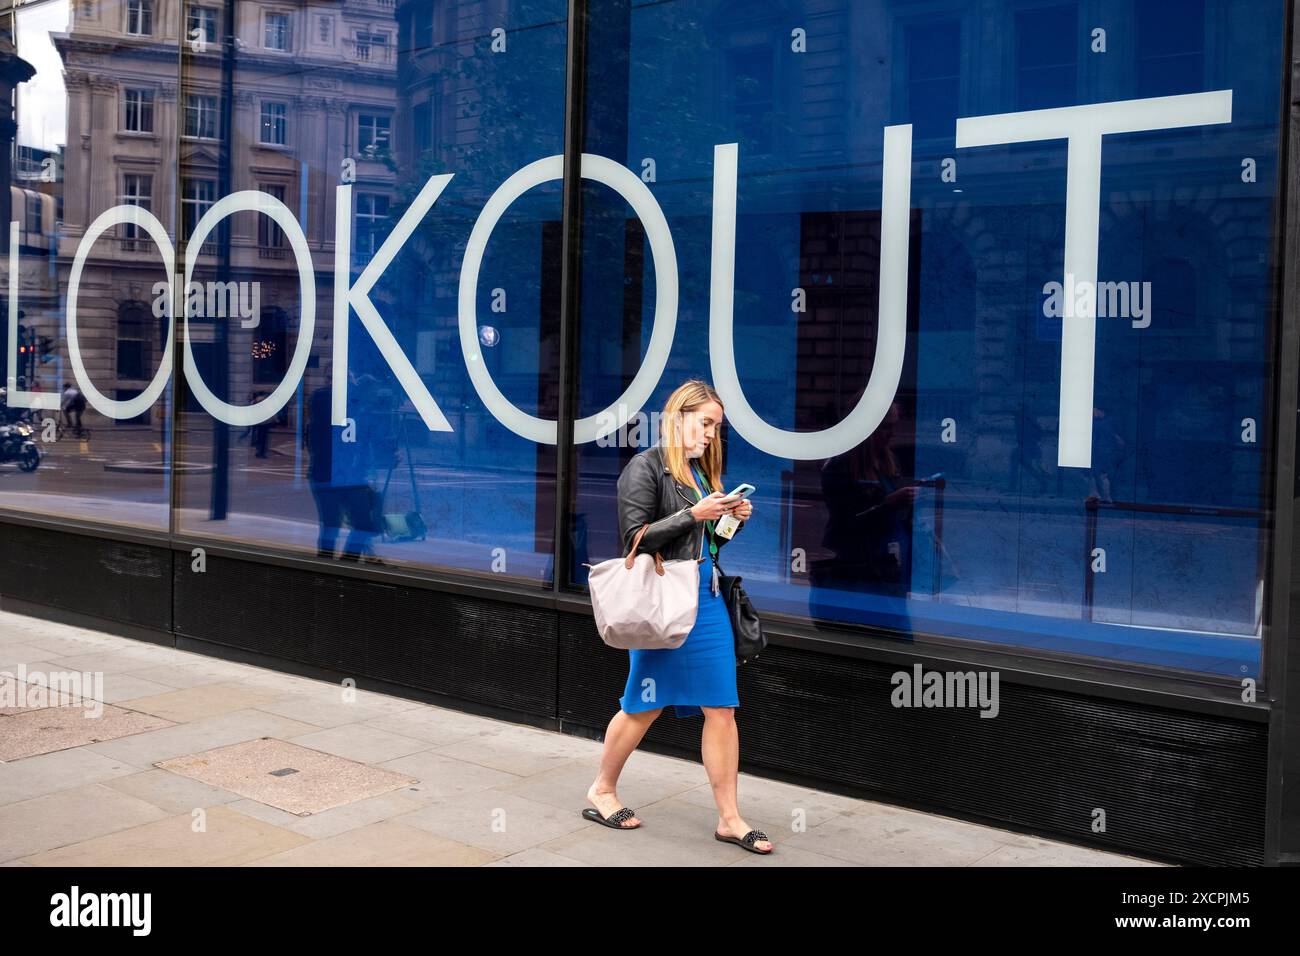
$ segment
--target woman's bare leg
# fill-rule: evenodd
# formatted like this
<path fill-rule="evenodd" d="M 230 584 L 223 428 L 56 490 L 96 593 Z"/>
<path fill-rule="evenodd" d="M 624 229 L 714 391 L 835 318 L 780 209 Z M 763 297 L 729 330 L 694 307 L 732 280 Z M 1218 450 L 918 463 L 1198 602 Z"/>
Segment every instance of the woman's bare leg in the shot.
<path fill-rule="evenodd" d="M 601 761 L 597 777 L 587 793 L 587 800 L 606 818 L 621 806 L 616 793 L 617 781 L 628 758 L 638 745 L 651 724 L 662 713 L 663 707 L 630 714 L 620 709 L 610 721 L 605 734 Z M 640 824 L 639 818 L 632 817 L 622 822 L 623 828 L 632 828 Z"/>
<path fill-rule="evenodd" d="M 716 831 L 725 836 L 743 837 L 751 829 L 740 815 L 737 804 L 737 785 L 739 752 L 738 731 L 732 707 L 702 707 L 705 723 L 702 734 L 702 756 L 719 812 L 719 820 Z M 756 849 L 766 851 L 772 848 L 772 841 L 758 840 L 754 845 Z"/>

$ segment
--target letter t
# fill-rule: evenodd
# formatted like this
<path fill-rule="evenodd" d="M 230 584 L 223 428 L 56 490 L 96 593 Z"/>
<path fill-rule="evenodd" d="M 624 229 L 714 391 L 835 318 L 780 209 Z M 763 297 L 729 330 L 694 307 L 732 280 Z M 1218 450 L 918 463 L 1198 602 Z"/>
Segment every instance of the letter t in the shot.
<path fill-rule="evenodd" d="M 1098 257 L 1102 137 L 1107 134 L 1140 132 L 1231 122 L 1232 90 L 1219 91 L 1082 105 L 957 119 L 956 146 L 960 148 L 1056 139 L 1067 139 L 1067 174 L 1064 267 L 1066 285 L 1095 289 Z M 1059 423 L 1058 467 L 1091 467 L 1095 345 L 1095 295 L 1089 306 L 1063 317 Z"/>

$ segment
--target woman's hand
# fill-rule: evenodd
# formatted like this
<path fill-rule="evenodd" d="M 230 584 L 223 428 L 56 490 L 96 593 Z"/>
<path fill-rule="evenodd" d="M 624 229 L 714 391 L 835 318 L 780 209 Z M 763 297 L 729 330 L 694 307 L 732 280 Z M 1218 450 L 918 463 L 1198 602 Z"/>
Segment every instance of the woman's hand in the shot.
<path fill-rule="evenodd" d="M 736 499 L 721 492 L 713 492 L 696 503 L 690 510 L 692 515 L 697 521 L 714 520 L 729 512 Z"/>
<path fill-rule="evenodd" d="M 900 488 L 889 494 L 884 498 L 884 503 L 894 506 L 909 506 L 915 503 L 919 489 L 917 485 L 909 485 L 905 487 Z"/>
<path fill-rule="evenodd" d="M 731 509 L 731 513 L 737 518 L 742 521 L 747 520 L 752 515 L 753 509 L 752 502 L 748 499 L 743 499 Z"/>

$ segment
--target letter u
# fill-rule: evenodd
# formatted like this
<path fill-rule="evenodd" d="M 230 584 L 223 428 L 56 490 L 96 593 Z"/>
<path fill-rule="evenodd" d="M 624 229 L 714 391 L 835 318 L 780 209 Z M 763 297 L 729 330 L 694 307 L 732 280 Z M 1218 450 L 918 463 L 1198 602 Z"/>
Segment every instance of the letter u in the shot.
<path fill-rule="evenodd" d="M 796 432 L 777 428 L 764 421 L 748 403 L 737 374 L 734 350 L 734 279 L 738 148 L 736 143 L 715 145 L 709 347 L 714 385 L 722 398 L 731 426 L 754 447 L 782 459 L 827 459 L 857 446 L 877 428 L 893 403 L 900 382 L 906 347 L 907 292 L 910 224 L 911 125 L 897 125 L 884 128 L 877 340 L 871 376 L 857 405 L 842 421 L 820 431 Z"/>

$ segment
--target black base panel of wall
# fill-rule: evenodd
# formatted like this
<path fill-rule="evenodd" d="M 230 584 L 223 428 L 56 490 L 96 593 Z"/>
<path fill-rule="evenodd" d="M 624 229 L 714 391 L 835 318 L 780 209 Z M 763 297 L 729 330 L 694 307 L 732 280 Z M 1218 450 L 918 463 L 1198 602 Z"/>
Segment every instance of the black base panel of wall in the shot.
<path fill-rule="evenodd" d="M 9 606 L 19 601 L 163 633 L 172 631 L 172 550 L 162 547 L 117 541 L 106 538 L 0 522 L 0 591 Z"/>
<path fill-rule="evenodd" d="M 344 675 L 356 675 L 535 716 L 554 717 L 556 620 L 554 611 L 350 577 L 207 554 L 205 571 L 195 572 L 181 554 L 175 564 L 175 633 L 182 636 L 311 665 Z"/>
<path fill-rule="evenodd" d="M 895 666 L 771 645 L 759 658 L 740 666 L 738 712 L 742 768 L 837 790 L 1130 854 L 1193 864 L 1261 865 L 1263 861 L 1267 726 L 1263 725 L 1016 684 L 999 675 L 997 716 L 980 718 L 978 708 L 896 707 L 891 704 Z M 560 613 L 559 718 L 603 730 L 617 710 L 628 672 L 627 653 L 604 646 L 589 617 Z M 678 718 L 666 709 L 650 728 L 642 743 L 698 759 L 702 717 Z M 1104 812 L 1104 833 L 1092 830 L 1099 811 Z"/>

